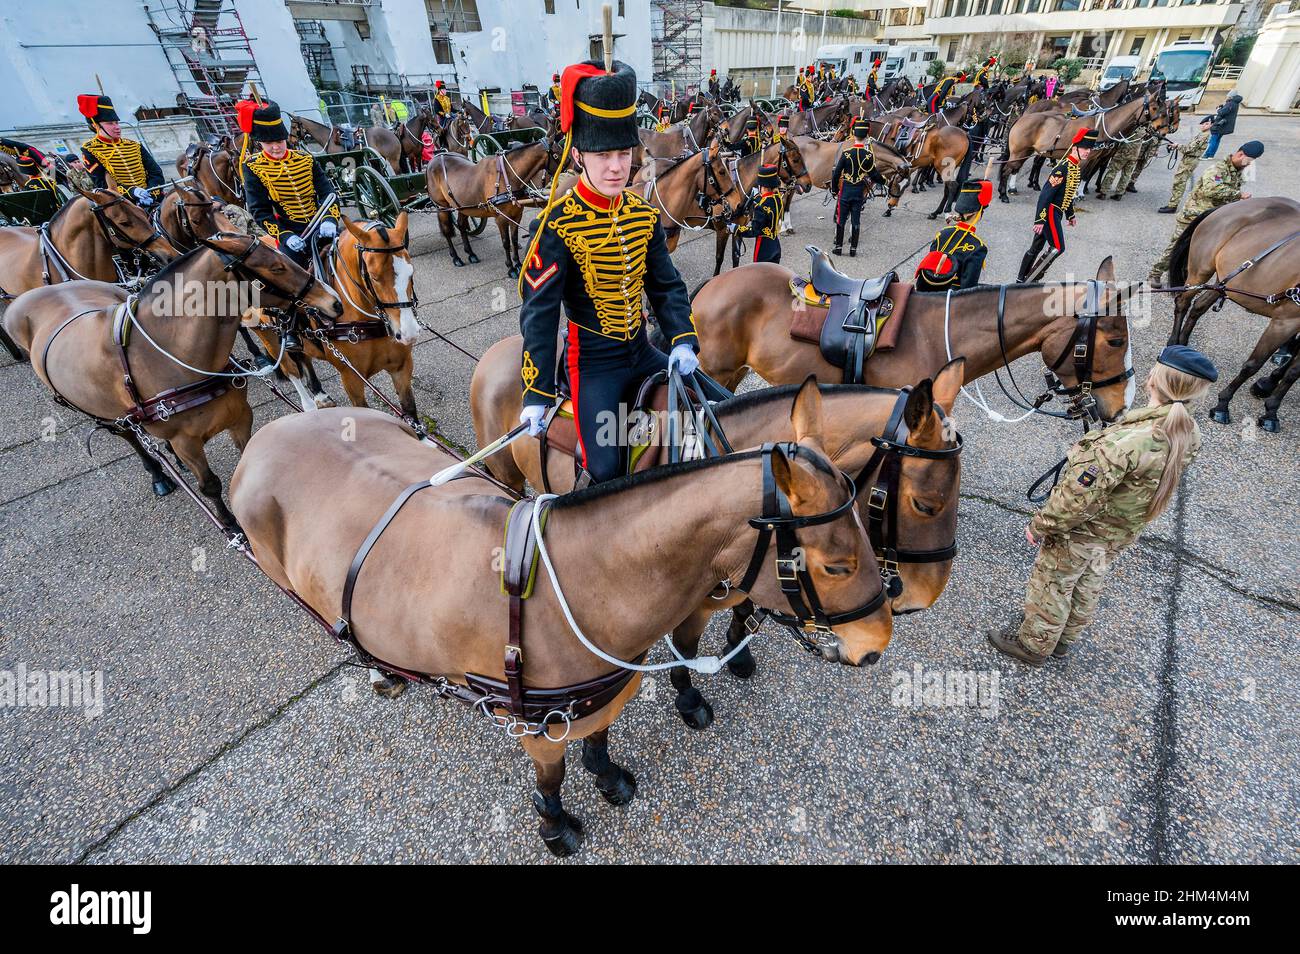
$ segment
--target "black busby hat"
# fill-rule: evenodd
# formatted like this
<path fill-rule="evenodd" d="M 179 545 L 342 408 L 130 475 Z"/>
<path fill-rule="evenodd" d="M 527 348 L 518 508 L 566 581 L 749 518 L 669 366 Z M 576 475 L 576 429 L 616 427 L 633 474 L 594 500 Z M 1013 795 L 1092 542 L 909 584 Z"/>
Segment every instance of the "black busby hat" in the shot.
<path fill-rule="evenodd" d="M 779 169 L 777 165 L 773 164 L 767 164 L 760 166 L 758 171 L 757 180 L 758 186 L 765 189 L 776 189 L 779 183 Z"/>
<path fill-rule="evenodd" d="M 961 215 L 968 215 L 989 206 L 992 196 L 992 182 L 984 179 L 973 179 L 964 183 L 954 205 L 954 210 Z"/>
<path fill-rule="evenodd" d="M 868 122 L 865 118 L 859 117 L 853 121 L 851 129 L 853 137 L 864 138 L 869 134 L 870 127 Z"/>
<path fill-rule="evenodd" d="M 41 174 L 42 170 L 42 166 L 35 156 L 29 152 L 25 152 L 17 158 L 17 162 L 21 170 L 27 175 L 32 176 Z"/>
<path fill-rule="evenodd" d="M 1212 382 L 1218 381 L 1218 370 L 1211 361 L 1199 351 L 1184 345 L 1170 345 L 1163 350 L 1157 360 L 1158 363 L 1182 372 Z"/>
<path fill-rule="evenodd" d="M 284 124 L 280 108 L 276 103 L 268 101 L 260 103 L 245 99 L 236 105 L 237 120 L 242 131 L 248 134 L 253 141 L 258 142 L 280 141 L 288 139 L 288 132 Z"/>
<path fill-rule="evenodd" d="M 757 118 L 748 118 L 745 123 L 745 129 L 748 131 L 755 131 L 759 128 L 759 124 Z"/>
<path fill-rule="evenodd" d="M 79 111 L 86 119 L 91 129 L 96 129 L 98 123 L 107 122 L 120 122 L 120 118 L 116 112 L 111 98 L 105 95 L 83 94 L 77 97 Z"/>
<path fill-rule="evenodd" d="M 783 114 L 778 117 L 777 122 L 778 128 L 783 129 L 787 129 L 789 125 L 789 115 Z"/>
<path fill-rule="evenodd" d="M 567 66 L 561 77 L 560 129 L 572 136 L 572 149 L 599 152 L 635 148 L 640 142 L 635 112 L 638 92 L 635 73 L 626 63 L 614 60 L 612 72 L 607 73 L 599 62 L 593 60 Z"/>
<path fill-rule="evenodd" d="M 1099 143 L 1099 135 L 1096 129 L 1083 128 L 1077 131 L 1073 139 L 1072 145 L 1088 149 L 1092 149 L 1097 147 Z"/>

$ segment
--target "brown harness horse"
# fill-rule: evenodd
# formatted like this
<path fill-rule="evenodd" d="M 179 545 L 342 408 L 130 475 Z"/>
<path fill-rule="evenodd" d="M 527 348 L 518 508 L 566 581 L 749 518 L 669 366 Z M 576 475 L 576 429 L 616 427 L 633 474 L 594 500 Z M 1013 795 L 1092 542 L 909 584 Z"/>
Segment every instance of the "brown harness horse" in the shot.
<path fill-rule="evenodd" d="M 60 402 L 95 419 L 128 442 L 145 463 L 160 497 L 175 487 L 143 445 L 151 438 L 164 441 L 192 472 L 221 520 L 230 528 L 236 524 L 221 498 L 221 482 L 210 467 L 203 447 L 214 435 L 228 430 L 237 448 L 243 449 L 251 433 L 252 417 L 241 372 L 229 362 L 237 327 L 256 290 L 273 306 L 319 308 L 337 316 L 342 311 L 336 296 L 288 259 L 250 236 L 219 233 L 162 269 L 135 297 L 107 282 L 75 281 L 31 290 L 11 304 L 4 317 L 5 330 L 30 353 L 34 371 Z"/>
<path fill-rule="evenodd" d="M 885 180 L 888 195 L 885 216 L 889 216 L 900 200 L 903 189 L 911 172 L 911 166 L 903 155 L 891 147 L 877 140 L 868 140 L 875 166 Z M 841 153 L 849 144 L 845 141 L 828 142 L 807 137 L 797 137 L 795 140 L 805 161 L 813 186 L 829 191 L 834 167 Z"/>
<path fill-rule="evenodd" d="M 658 159 L 669 159 L 681 157 L 701 150 L 722 123 L 723 117 L 717 106 L 710 106 L 705 109 L 696 111 L 687 122 L 675 125 L 663 132 L 641 128 L 637 131 L 646 156 Z"/>
<path fill-rule="evenodd" d="M 534 762 L 541 838 L 555 855 L 570 855 L 579 845 L 582 825 L 562 808 L 565 743 L 583 739 L 583 764 L 608 802 L 623 805 L 635 795 L 635 779 L 609 758 L 607 730 L 640 687 L 642 660 L 658 640 L 717 589 L 742 590 L 795 626 L 815 617 L 823 658 L 853 666 L 878 660 L 893 632 L 870 542 L 853 509 L 855 490 L 825 456 L 819 393 L 815 387 L 802 388 L 791 413 L 796 443 L 667 467 L 543 502 L 534 521 L 532 504 L 515 511 L 513 519 L 544 528 L 542 561 L 523 596 L 502 596 L 501 546 L 528 567 L 528 533 L 504 533 L 515 499 L 475 472 L 433 487 L 428 476 L 456 462 L 446 451 L 417 442 L 400 422 L 378 412 L 348 409 L 282 417 L 260 429 L 249 444 L 232 481 L 231 502 L 262 569 L 280 586 L 290 588 L 321 617 L 345 621 L 345 632 L 367 655 L 430 683 L 437 693 L 469 702 L 519 740 Z M 431 544 L 447 549 L 437 573 L 406 574 L 399 589 L 384 585 L 380 567 L 416 567 L 427 563 Z M 778 580 L 772 549 L 785 566 L 796 559 L 793 584 Z M 355 441 L 338 441 L 345 414 L 356 419 Z M 368 537 L 369 566 L 349 572 Z M 320 519 L 320 500 L 335 500 L 329 520 Z M 507 566 L 510 581 L 522 578 Z"/>
<path fill-rule="evenodd" d="M 742 209 L 745 199 L 732 178 L 720 143 L 716 139 L 708 148 L 675 162 L 662 172 L 656 170 L 657 163 L 652 161 L 643 166 L 630 187 L 659 210 L 666 221 L 662 222 L 669 251 L 675 250 L 683 230 L 698 231 L 715 227 L 715 222 L 732 222 Z"/>
<path fill-rule="evenodd" d="M 1174 321 L 1169 343 L 1187 344 L 1200 316 L 1226 298 L 1269 320 L 1247 362 L 1220 394 L 1210 417 L 1218 423 L 1230 423 L 1229 402 L 1243 383 L 1260 370 L 1269 357 L 1300 333 L 1300 202 L 1279 195 L 1235 201 L 1202 214 L 1192 221 L 1176 243 L 1171 257 L 1170 284 L 1179 290 L 1174 303 Z M 1294 349 L 1291 365 L 1252 385 L 1253 396 L 1267 399 L 1257 425 L 1269 432 L 1279 431 L 1278 408 L 1300 372 Z"/>
<path fill-rule="evenodd" d="M 974 287 L 950 294 L 912 292 L 894 349 L 873 354 L 864 366 L 864 382 L 885 387 L 903 387 L 943 366 L 952 356 L 965 356 L 964 381 L 968 383 L 1006 367 L 1022 356 L 1038 352 L 1057 379 L 1048 391 L 1076 402 L 1089 393 L 1103 419 L 1113 420 L 1131 400 L 1132 370 L 1128 324 L 1120 307 L 1128 291 L 1115 285 L 1112 259 L 1104 259 L 1096 277 L 1105 291 L 1091 319 L 1086 312 L 1088 283 L 1053 283 Z M 709 280 L 692 298 L 702 369 L 722 385 L 734 390 L 751 369 L 769 384 L 795 384 L 811 374 L 822 380 L 842 379 L 843 370 L 826 362 L 817 344 L 790 338 L 794 307 L 790 283 L 795 273 L 779 265 L 755 262 Z M 1082 342 L 1087 366 L 1073 362 L 1067 352 Z"/>
<path fill-rule="evenodd" d="M 419 158 L 423 145 L 417 137 L 407 143 L 390 129 L 382 124 L 363 127 L 356 127 L 356 131 L 363 137 L 364 143 L 384 158 L 395 173 L 403 171 L 403 160 L 414 150 L 415 168 L 419 168 Z M 289 137 L 292 143 L 308 138 L 322 146 L 325 153 L 330 154 L 348 151 L 342 140 L 342 130 L 338 127 L 316 122 L 295 114 L 291 114 Z M 361 148 L 359 142 L 355 148 Z"/>
<path fill-rule="evenodd" d="M 343 305 L 343 315 L 338 321 L 313 321 L 303 340 L 305 361 L 324 360 L 338 369 L 342 385 L 352 406 L 367 407 L 366 382 L 380 372 L 388 372 L 403 412 L 412 422 L 419 421 L 413 391 L 413 345 L 419 333 L 413 263 L 410 256 L 407 212 L 402 211 L 391 229 L 379 223 L 342 218 L 344 228 L 323 261 L 325 282 L 336 291 Z M 294 361 L 281 359 L 280 369 L 293 383 L 305 411 L 328 405 L 303 382 L 304 375 L 313 388 L 319 381 Z M 256 332 L 273 355 L 280 346 L 276 332 L 259 326 Z"/>
<path fill-rule="evenodd" d="M 823 138 L 833 133 L 843 117 L 849 110 L 847 97 L 841 97 L 832 102 L 823 104 L 808 110 L 791 109 L 786 112 L 789 117 L 787 133 L 791 136 L 803 135 Z"/>
<path fill-rule="evenodd" d="M 520 269 L 519 232 L 524 209 L 538 204 L 543 175 L 554 174 L 559 161 L 556 140 L 544 139 L 485 157 L 476 163 L 464 157 L 447 153 L 436 154 L 425 170 L 427 191 L 437 211 L 440 230 L 446 240 L 453 265 L 459 267 L 464 265 L 454 246 L 453 215 L 462 246 L 471 265 L 480 262 L 469 242 L 469 218 L 492 218 L 496 221 L 510 276 L 517 277 Z"/>
<path fill-rule="evenodd" d="M 242 178 L 235 159 L 235 149 L 224 136 L 217 145 L 206 142 L 198 143 L 192 154 L 187 152 L 178 157 L 175 164 L 178 174 L 183 178 L 191 175 L 204 192 L 227 205 L 243 205 L 243 189 Z"/>

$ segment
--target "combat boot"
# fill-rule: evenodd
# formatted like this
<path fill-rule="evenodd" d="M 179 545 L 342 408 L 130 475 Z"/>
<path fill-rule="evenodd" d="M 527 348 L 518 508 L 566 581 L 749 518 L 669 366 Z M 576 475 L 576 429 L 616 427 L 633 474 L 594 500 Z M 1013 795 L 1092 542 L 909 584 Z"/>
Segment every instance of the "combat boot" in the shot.
<path fill-rule="evenodd" d="M 1156 210 L 1158 214 L 1171 214 L 1176 212 L 1177 208 L 1173 206 L 1166 205 Z"/>
<path fill-rule="evenodd" d="M 1071 650 L 1071 644 L 1067 643 L 1063 640 L 1058 641 L 1051 654 L 1054 658 L 1063 658 L 1070 654 Z"/>
<path fill-rule="evenodd" d="M 1046 663 L 1048 656 L 1031 651 L 1022 645 L 1018 638 L 1019 625 L 1018 624 L 1001 631 L 996 631 L 989 634 L 988 639 L 991 644 L 1001 652 L 1034 667 L 1041 667 Z"/>

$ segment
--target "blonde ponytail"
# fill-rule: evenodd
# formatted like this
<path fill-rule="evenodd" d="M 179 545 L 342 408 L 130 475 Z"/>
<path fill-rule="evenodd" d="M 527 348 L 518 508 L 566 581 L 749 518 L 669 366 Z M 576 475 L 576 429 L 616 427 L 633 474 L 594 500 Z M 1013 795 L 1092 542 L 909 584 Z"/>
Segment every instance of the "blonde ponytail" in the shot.
<path fill-rule="evenodd" d="M 1188 409 L 1188 405 L 1204 397 L 1209 390 L 1210 382 L 1162 364 L 1155 364 L 1147 378 L 1147 387 L 1154 404 L 1172 404 L 1169 414 L 1158 428 L 1169 443 L 1169 451 L 1159 483 L 1146 515 L 1147 520 L 1153 520 L 1164 512 L 1180 482 L 1184 470 L 1187 452 L 1200 432 L 1198 426 Z"/>

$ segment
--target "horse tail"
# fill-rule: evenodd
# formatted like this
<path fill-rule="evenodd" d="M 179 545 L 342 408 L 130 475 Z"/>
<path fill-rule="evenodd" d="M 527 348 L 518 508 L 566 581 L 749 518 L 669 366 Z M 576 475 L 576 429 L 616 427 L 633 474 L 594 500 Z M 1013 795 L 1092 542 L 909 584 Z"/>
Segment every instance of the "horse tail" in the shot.
<path fill-rule="evenodd" d="M 1181 287 L 1186 283 L 1188 271 L 1189 251 L 1193 234 L 1200 222 L 1215 209 L 1210 209 L 1200 214 L 1192 220 L 1176 241 L 1171 252 L 1169 271 L 1169 279 L 1171 287 Z"/>

